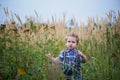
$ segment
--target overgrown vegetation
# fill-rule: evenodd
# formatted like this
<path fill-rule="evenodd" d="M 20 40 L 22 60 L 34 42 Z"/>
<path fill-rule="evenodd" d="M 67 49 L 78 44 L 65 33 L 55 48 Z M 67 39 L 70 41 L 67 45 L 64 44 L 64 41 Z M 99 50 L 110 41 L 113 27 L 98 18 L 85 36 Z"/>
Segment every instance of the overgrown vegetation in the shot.
<path fill-rule="evenodd" d="M 55 56 L 59 55 L 59 52 L 64 49 L 65 49 L 64 40 L 66 34 L 70 32 L 71 30 L 76 32 L 79 36 L 80 38 L 80 42 L 78 46 L 78 47 L 82 52 L 86 54 L 88 58 L 88 62 L 84 64 L 82 64 L 82 69 L 81 73 L 83 76 L 85 80 L 119 80 L 120 78 L 119 73 L 120 75 L 120 14 L 118 11 L 118 15 L 114 16 L 112 14 L 114 13 L 110 12 L 107 14 L 107 18 L 103 18 L 100 20 L 96 22 L 94 19 L 90 18 L 88 20 L 88 24 L 87 26 L 83 25 L 78 26 L 80 27 L 70 29 L 65 27 L 65 15 L 63 20 L 60 22 L 56 22 L 54 18 L 53 17 L 53 22 L 49 22 L 45 24 L 38 23 L 35 21 L 31 19 L 27 19 L 26 23 L 23 25 L 21 20 L 20 20 L 19 16 L 15 15 L 20 23 L 21 27 L 18 27 L 15 22 L 13 16 L 12 16 L 10 21 L 5 23 L 0 26 L 0 80 L 52 80 L 62 80 L 65 78 L 64 77 L 59 66 L 54 65 L 49 61 L 45 55 L 48 51 L 52 53 Z"/>

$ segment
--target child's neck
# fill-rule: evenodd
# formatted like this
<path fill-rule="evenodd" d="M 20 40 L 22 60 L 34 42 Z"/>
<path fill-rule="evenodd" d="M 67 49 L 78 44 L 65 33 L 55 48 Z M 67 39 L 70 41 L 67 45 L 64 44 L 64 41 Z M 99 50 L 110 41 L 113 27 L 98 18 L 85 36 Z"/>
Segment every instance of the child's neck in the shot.
<path fill-rule="evenodd" d="M 72 50 L 76 49 L 77 48 L 70 49 L 66 48 L 71 51 Z"/>

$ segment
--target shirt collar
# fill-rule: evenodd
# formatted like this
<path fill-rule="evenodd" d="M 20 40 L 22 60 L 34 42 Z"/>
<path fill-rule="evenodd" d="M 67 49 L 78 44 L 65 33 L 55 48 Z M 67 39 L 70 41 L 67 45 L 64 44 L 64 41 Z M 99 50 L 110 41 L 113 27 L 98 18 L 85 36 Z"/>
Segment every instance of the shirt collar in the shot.
<path fill-rule="evenodd" d="M 73 50 L 67 49 L 64 51 L 68 53 L 71 52 L 76 53 L 78 51 L 75 49 L 71 49 Z"/>

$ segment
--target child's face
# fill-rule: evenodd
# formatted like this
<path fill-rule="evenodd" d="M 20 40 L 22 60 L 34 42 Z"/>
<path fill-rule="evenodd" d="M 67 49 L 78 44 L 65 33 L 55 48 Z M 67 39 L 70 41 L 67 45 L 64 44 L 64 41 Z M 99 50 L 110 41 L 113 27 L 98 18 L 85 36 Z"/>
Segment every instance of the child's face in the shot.
<path fill-rule="evenodd" d="M 76 48 L 77 46 L 77 41 L 75 37 L 68 36 L 66 41 L 66 45 L 68 49 L 71 49 L 69 50 Z"/>

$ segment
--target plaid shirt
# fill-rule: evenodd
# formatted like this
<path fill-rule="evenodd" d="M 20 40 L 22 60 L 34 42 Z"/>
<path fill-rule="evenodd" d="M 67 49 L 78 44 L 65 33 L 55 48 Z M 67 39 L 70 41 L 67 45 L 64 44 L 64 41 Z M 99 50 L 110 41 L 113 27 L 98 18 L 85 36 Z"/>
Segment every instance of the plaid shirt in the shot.
<path fill-rule="evenodd" d="M 81 60 L 82 62 L 82 58 L 80 56 L 76 56 L 78 52 L 79 51 L 75 49 L 71 50 L 67 49 L 65 50 L 60 52 L 60 53 L 57 59 L 59 59 L 63 64 L 65 62 L 71 66 L 75 67 L 73 66 L 76 64 L 76 60 L 78 65 L 79 64 L 80 65 Z M 64 61 L 64 57 L 65 55 L 65 59 Z M 77 60 L 76 59 L 77 57 Z"/>
<path fill-rule="evenodd" d="M 74 68 L 73 72 L 72 73 L 70 69 L 70 73 L 69 71 L 65 74 L 66 76 L 66 80 L 70 79 L 71 80 L 72 75 L 71 77 L 72 74 L 75 80 L 83 80 L 81 76 L 79 71 L 80 71 L 81 68 L 80 63 L 82 61 L 82 57 L 81 56 L 77 56 L 77 53 L 80 51 L 75 49 L 71 50 L 67 49 L 65 50 L 60 52 L 59 56 L 56 58 L 56 60 L 61 61 L 62 65 L 63 64 L 62 68 L 63 72 L 66 71 L 65 67 L 65 63 L 66 63 L 73 68 Z M 77 62 L 76 63 L 76 61 L 77 61 Z"/>

